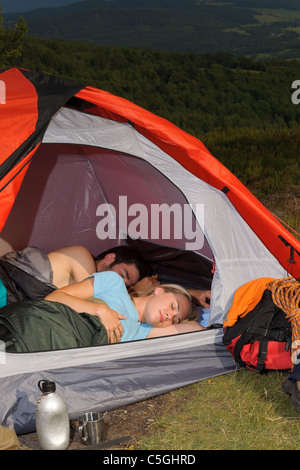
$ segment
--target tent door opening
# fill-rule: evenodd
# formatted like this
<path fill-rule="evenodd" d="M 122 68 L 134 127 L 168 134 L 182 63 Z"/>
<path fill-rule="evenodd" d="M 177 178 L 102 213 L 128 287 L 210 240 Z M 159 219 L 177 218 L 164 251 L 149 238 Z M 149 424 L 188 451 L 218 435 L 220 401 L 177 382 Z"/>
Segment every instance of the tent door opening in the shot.
<path fill-rule="evenodd" d="M 94 256 L 116 245 L 127 244 L 142 253 L 162 282 L 184 282 L 187 287 L 210 288 L 212 276 L 212 253 L 200 227 L 184 195 L 168 178 L 146 161 L 138 157 L 122 153 L 114 150 L 84 145 L 43 143 L 31 163 L 11 212 L 1 233 L 1 253 L 21 249 L 27 246 L 37 246 L 47 253 L 64 246 L 73 245 L 85 245 Z M 197 246 L 195 250 L 186 249 L 191 245 Z"/>

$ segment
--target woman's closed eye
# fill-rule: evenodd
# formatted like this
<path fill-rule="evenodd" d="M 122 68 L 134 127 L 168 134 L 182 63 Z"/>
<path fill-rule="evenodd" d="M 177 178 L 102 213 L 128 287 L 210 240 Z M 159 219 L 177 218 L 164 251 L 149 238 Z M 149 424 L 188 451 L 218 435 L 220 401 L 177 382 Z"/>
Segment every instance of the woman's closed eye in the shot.
<path fill-rule="evenodd" d="M 175 315 L 174 315 L 172 320 L 172 324 L 178 324 L 182 321 L 181 320 L 177 314 L 175 312 Z M 176 302 L 175 304 L 174 301 L 171 305 L 172 311 L 179 312 L 179 304 Z"/>

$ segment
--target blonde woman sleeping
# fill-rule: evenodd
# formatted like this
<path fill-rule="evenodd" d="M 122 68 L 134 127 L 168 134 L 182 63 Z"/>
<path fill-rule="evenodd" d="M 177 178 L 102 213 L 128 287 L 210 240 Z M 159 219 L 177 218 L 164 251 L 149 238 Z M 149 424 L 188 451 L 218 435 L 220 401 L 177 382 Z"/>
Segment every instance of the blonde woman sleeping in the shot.
<path fill-rule="evenodd" d="M 194 305 L 191 294 L 179 285 L 160 285 L 147 295 L 136 297 L 131 297 L 128 292 L 123 280 L 117 273 L 109 271 L 94 274 L 90 277 L 76 284 L 72 284 L 52 292 L 44 300 L 58 302 L 68 306 L 79 313 L 83 312 L 97 317 L 106 329 L 109 343 L 130 341 L 195 331 L 205 329 L 197 321 L 197 310 Z M 91 302 L 88 298 L 102 299 L 103 303 Z"/>

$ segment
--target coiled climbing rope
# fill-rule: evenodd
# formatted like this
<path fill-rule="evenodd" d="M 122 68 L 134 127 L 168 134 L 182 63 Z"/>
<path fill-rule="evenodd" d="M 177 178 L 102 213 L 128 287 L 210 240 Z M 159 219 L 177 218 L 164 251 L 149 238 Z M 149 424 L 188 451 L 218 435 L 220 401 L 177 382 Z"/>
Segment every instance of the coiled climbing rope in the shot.
<path fill-rule="evenodd" d="M 275 280 L 267 284 L 267 288 L 272 292 L 272 297 L 274 304 L 285 313 L 287 320 L 291 323 L 292 335 L 292 348 L 291 346 L 292 362 L 294 366 L 297 360 L 299 363 L 300 341 L 300 282 L 291 277 L 281 279 Z"/>

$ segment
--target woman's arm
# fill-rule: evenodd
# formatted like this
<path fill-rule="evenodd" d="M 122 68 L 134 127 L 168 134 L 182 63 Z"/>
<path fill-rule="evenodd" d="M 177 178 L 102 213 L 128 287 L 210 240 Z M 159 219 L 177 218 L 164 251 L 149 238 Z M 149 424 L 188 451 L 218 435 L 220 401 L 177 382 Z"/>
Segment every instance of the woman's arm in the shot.
<path fill-rule="evenodd" d="M 165 336 L 172 335 L 189 332 L 198 331 L 206 329 L 206 328 L 199 324 L 198 322 L 194 321 L 186 321 L 188 322 L 183 322 L 179 324 L 173 325 L 167 327 L 161 328 L 153 328 L 150 332 L 147 338 L 151 338 Z"/>
<path fill-rule="evenodd" d="M 57 302 L 64 304 L 70 307 L 78 313 L 87 313 L 91 315 L 97 316 L 107 331 L 109 343 L 119 342 L 123 333 L 123 328 L 120 322 L 120 319 L 125 319 L 126 317 L 104 305 L 85 300 L 93 296 L 93 277 L 92 277 L 78 283 L 63 287 L 54 291 L 45 298 L 45 300 Z"/>

